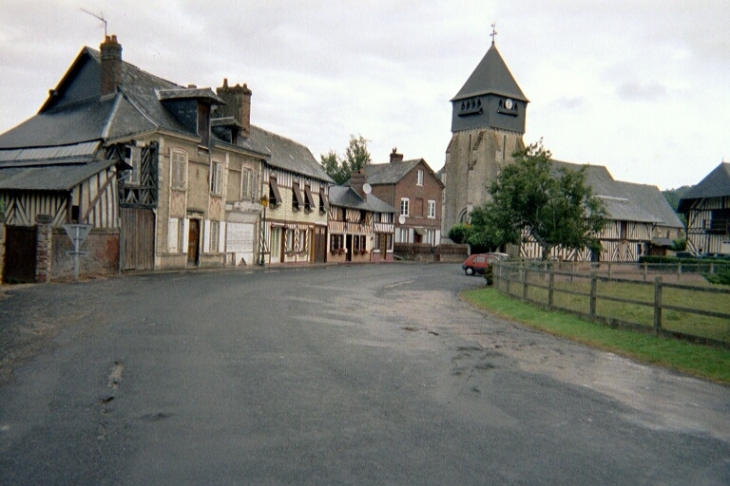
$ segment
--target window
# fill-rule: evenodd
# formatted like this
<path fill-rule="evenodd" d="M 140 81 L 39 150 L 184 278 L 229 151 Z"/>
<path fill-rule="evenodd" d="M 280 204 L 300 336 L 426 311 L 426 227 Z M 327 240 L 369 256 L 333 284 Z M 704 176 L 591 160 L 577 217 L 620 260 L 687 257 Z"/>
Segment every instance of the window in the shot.
<path fill-rule="evenodd" d="M 330 251 L 335 252 L 339 250 L 344 248 L 344 235 L 340 234 L 330 235 Z"/>
<path fill-rule="evenodd" d="M 251 168 L 244 167 L 242 170 L 241 194 L 243 198 L 249 199 L 253 197 L 253 172 Z"/>
<path fill-rule="evenodd" d="M 217 195 L 221 194 L 222 184 L 223 164 L 217 161 L 213 161 L 211 166 L 210 189 L 211 193 Z"/>
<path fill-rule="evenodd" d="M 297 211 L 305 207 L 304 202 L 299 185 L 299 181 L 294 181 L 292 187 L 294 197 L 292 199 L 292 209 Z"/>
<path fill-rule="evenodd" d="M 174 189 L 186 189 L 187 164 L 188 160 L 186 152 L 177 151 L 173 151 L 171 158 L 171 187 Z"/>
<path fill-rule="evenodd" d="M 219 251 L 220 221 L 210 221 L 210 252 L 214 253 Z"/>
<path fill-rule="evenodd" d="M 276 176 L 272 175 L 269 182 L 269 205 L 273 207 L 277 206 L 282 203 L 282 199 L 278 187 Z"/>
<path fill-rule="evenodd" d="M 433 220 L 436 216 L 436 201 L 434 200 L 429 200 L 427 204 L 428 204 L 427 209 L 427 217 Z"/>
<path fill-rule="evenodd" d="M 132 168 L 129 173 L 128 183 L 131 185 L 139 185 L 141 182 L 140 172 L 141 168 L 141 160 L 142 150 L 140 147 L 128 146 L 125 151 L 125 160 Z"/>
<path fill-rule="evenodd" d="M 409 216 L 409 199 L 407 198 L 403 198 L 401 199 L 400 208 L 400 214 L 404 216 Z"/>
<path fill-rule="evenodd" d="M 316 206 L 311 190 L 311 188 L 309 185 L 305 185 L 304 197 L 305 199 L 305 211 L 309 212 L 313 210 Z"/>
<path fill-rule="evenodd" d="M 423 186 L 424 182 L 424 172 L 422 169 L 418 169 L 417 174 L 417 185 L 419 186 Z"/>

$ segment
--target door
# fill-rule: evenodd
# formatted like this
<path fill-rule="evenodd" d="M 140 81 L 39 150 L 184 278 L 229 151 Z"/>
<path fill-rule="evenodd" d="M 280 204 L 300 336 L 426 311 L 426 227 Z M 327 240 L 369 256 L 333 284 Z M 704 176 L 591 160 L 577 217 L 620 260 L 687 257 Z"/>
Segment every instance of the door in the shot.
<path fill-rule="evenodd" d="M 197 264 L 199 255 L 200 219 L 190 219 L 189 224 L 187 258 L 187 264 Z"/>
<path fill-rule="evenodd" d="M 314 233 L 314 253 L 313 260 L 316 262 L 322 263 L 326 261 L 326 253 L 327 249 L 326 244 L 326 226 L 315 226 Z"/>
<path fill-rule="evenodd" d="M 36 252 L 36 227 L 6 226 L 6 242 L 3 281 L 11 283 L 27 283 L 35 281 Z"/>
<path fill-rule="evenodd" d="M 271 236 L 270 246 L 271 250 L 270 263 L 281 263 L 282 259 L 282 238 L 283 232 L 281 227 L 273 227 L 270 232 Z"/>
<path fill-rule="evenodd" d="M 120 212 L 122 224 L 121 231 L 122 265 L 122 270 L 150 270 L 154 268 L 155 216 L 151 209 L 131 208 L 121 208 Z"/>
<path fill-rule="evenodd" d="M 346 261 L 352 261 L 353 246 L 352 235 L 346 235 Z"/>

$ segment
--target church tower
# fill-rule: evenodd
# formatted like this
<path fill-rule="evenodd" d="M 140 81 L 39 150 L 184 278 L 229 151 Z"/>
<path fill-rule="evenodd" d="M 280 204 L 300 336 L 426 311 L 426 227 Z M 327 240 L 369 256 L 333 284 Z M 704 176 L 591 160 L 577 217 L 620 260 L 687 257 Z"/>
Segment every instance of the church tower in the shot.
<path fill-rule="evenodd" d="M 442 179 L 445 185 L 442 234 L 446 235 L 453 225 L 467 221 L 470 211 L 487 201 L 489 197 L 488 188 L 504 165 L 513 161 L 511 154 L 515 151 L 524 148 L 523 136 L 525 131 L 527 100 L 493 42 L 496 32 L 492 31 L 492 45 L 463 86 L 452 100 L 452 137 L 447 149 Z"/>

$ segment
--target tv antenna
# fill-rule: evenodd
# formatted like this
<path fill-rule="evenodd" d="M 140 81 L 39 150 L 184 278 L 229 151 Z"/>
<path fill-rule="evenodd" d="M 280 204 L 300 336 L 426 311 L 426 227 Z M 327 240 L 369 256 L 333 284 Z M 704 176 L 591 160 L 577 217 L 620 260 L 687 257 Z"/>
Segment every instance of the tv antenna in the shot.
<path fill-rule="evenodd" d="M 80 10 L 98 19 L 103 23 L 104 27 L 104 33 L 105 39 L 107 36 L 107 21 L 108 20 L 104 19 L 103 12 L 99 15 L 93 13 L 89 11 L 82 8 Z"/>

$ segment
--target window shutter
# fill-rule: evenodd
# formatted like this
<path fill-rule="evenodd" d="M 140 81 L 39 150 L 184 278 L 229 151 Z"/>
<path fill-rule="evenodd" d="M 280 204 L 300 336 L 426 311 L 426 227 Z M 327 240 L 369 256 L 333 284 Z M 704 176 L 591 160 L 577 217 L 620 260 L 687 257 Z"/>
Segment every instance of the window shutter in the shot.
<path fill-rule="evenodd" d="M 205 253 L 209 253 L 210 251 L 210 220 L 204 220 L 203 239 L 203 252 Z"/>
<path fill-rule="evenodd" d="M 189 244 L 189 219 L 186 218 L 182 220 L 183 224 L 183 228 L 182 241 L 183 248 L 181 250 L 186 253 L 187 253 L 187 248 Z"/>
<path fill-rule="evenodd" d="M 168 251 L 173 252 L 178 252 L 178 219 L 172 218 L 168 222 L 168 233 L 167 237 L 168 241 Z"/>
<path fill-rule="evenodd" d="M 226 226 L 226 222 L 222 220 L 219 224 L 219 232 L 218 247 L 219 245 L 218 251 L 222 253 L 225 251 L 225 240 Z"/>

